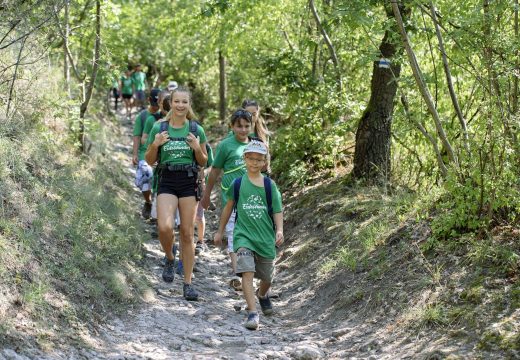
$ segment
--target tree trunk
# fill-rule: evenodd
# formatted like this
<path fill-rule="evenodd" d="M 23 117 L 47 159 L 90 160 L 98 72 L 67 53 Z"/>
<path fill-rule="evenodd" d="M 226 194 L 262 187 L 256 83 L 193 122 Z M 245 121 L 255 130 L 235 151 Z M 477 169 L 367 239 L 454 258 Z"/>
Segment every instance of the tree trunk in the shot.
<path fill-rule="evenodd" d="M 518 79 L 520 70 L 519 57 L 518 47 L 515 51 L 515 68 L 516 72 L 513 77 L 513 83 L 512 106 L 512 110 L 513 114 L 516 114 L 518 110 L 518 93 L 519 83 Z M 519 4 L 518 0 L 515 0 L 514 5 L 515 3 L 514 10 L 514 28 L 515 38 L 518 39 L 519 35 Z"/>
<path fill-rule="evenodd" d="M 224 120 L 226 117 L 226 72 L 225 74 L 226 68 L 226 61 L 224 56 L 221 50 L 219 50 L 219 115 L 221 120 Z"/>
<path fill-rule="evenodd" d="M 94 53 L 92 72 L 88 86 L 86 90 L 84 100 L 80 107 L 80 115 L 79 132 L 78 139 L 80 143 L 80 150 L 84 153 L 88 152 L 88 147 L 86 146 L 85 129 L 84 119 L 93 91 L 97 75 L 100 55 L 100 35 L 101 19 L 100 0 L 96 0 L 96 33 Z"/>
<path fill-rule="evenodd" d="M 383 40 L 379 48 L 382 59 L 374 62 L 371 86 L 371 96 L 367 107 L 360 120 L 356 134 L 353 175 L 357 178 L 362 178 L 379 183 L 386 181 L 390 178 L 391 168 L 390 154 L 391 136 L 391 129 L 395 97 L 397 89 L 397 80 L 400 75 L 401 65 L 393 62 L 393 58 L 400 55 L 402 48 L 398 48 L 398 45 L 392 42 L 391 37 L 397 30 L 394 24 L 393 29 L 386 30 Z M 388 17 L 393 17 L 393 13 L 387 13 Z"/>

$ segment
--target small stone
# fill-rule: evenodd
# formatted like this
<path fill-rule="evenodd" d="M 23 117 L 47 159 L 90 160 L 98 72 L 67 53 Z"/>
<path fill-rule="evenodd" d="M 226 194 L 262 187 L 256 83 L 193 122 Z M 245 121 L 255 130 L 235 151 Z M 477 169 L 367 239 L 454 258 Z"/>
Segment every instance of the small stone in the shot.
<path fill-rule="evenodd" d="M 307 344 L 305 345 L 301 345 L 296 348 L 291 354 L 292 357 L 297 360 L 311 360 L 323 358 L 325 356 L 324 352 L 314 345 Z"/>

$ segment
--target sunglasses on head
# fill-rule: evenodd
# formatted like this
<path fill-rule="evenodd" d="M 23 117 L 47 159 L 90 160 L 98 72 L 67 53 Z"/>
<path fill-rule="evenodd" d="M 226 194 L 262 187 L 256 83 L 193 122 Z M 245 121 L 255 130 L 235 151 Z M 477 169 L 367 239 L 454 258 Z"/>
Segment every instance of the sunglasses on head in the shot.
<path fill-rule="evenodd" d="M 243 118 L 251 122 L 252 120 L 252 114 L 249 112 L 245 110 L 239 110 L 232 114 L 232 121 L 239 118 Z"/>

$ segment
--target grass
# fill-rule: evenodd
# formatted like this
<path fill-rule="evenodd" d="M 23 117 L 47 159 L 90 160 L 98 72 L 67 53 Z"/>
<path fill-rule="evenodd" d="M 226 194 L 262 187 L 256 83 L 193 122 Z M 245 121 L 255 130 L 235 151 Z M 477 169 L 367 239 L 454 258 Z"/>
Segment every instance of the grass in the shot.
<path fill-rule="evenodd" d="M 146 280 L 134 269 L 133 262 L 141 258 L 141 236 L 144 232 L 141 223 L 135 215 L 134 193 L 128 173 L 122 164 L 103 154 L 108 152 L 108 143 L 99 146 L 104 152 L 96 152 L 87 157 L 77 154 L 67 134 L 62 136 L 41 125 L 40 113 L 26 119 L 37 125 L 28 128 L 24 136 L 32 141 L 21 141 L 15 136 L 0 136 L 0 248 L 0 289 L 8 290 L 9 300 L 0 304 L 0 335 L 17 334 L 9 317 L 21 313 L 30 320 L 36 321 L 38 329 L 26 330 L 35 335 L 32 340 L 48 342 L 53 333 L 42 334 L 47 323 L 52 323 L 64 329 L 74 328 L 73 324 L 88 323 L 94 317 L 103 317 L 109 312 L 116 312 L 139 300 L 148 287 Z M 102 142 L 110 137 L 105 133 L 112 130 L 99 127 L 89 132 L 95 141 Z"/>

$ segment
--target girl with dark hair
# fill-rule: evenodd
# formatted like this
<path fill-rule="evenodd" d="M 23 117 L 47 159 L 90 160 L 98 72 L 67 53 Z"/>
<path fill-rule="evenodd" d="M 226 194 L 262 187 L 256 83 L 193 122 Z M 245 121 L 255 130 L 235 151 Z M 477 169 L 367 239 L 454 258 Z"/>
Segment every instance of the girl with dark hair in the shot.
<path fill-rule="evenodd" d="M 269 136 L 271 135 L 267 128 L 265 120 L 261 117 L 260 112 L 260 107 L 257 101 L 253 100 L 244 100 L 242 104 L 242 108 L 247 111 L 251 113 L 252 117 L 253 125 L 253 130 L 254 136 L 262 140 L 265 144 L 269 145 Z"/>
<path fill-rule="evenodd" d="M 203 197 L 201 201 L 203 208 L 208 209 L 210 202 L 210 198 L 211 192 L 217 180 L 223 171 L 223 175 L 221 185 L 222 206 L 225 206 L 227 202 L 226 192 L 234 179 L 240 177 L 246 173 L 243 152 L 249 141 L 249 137 L 252 127 L 252 114 L 240 108 L 232 114 L 231 123 L 232 136 L 228 136 L 217 145 L 216 152 L 211 171 L 210 172 Z M 226 233 L 233 274 L 235 276 L 232 280 L 232 286 L 238 289 L 240 286 L 240 280 L 236 275 L 236 265 L 237 259 L 233 249 L 233 244 L 234 214 L 232 214 L 226 226 Z"/>

